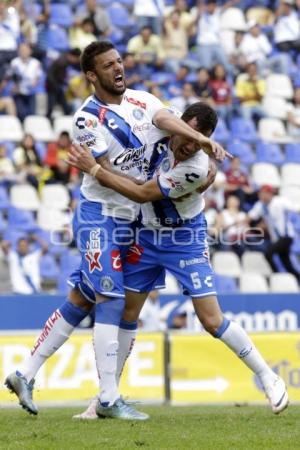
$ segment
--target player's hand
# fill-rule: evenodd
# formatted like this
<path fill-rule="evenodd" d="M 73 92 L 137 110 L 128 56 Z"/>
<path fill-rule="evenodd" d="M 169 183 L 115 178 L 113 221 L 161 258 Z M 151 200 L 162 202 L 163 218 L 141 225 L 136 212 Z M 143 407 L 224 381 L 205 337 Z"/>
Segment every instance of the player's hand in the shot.
<path fill-rule="evenodd" d="M 209 161 L 209 166 L 207 178 L 205 184 L 204 184 L 197 189 L 198 194 L 199 193 L 202 193 L 206 191 L 214 182 L 216 177 L 217 172 L 217 168 L 215 163 L 211 160 Z"/>
<path fill-rule="evenodd" d="M 89 173 L 91 168 L 96 165 L 96 161 L 95 159 L 92 155 L 88 147 L 84 144 L 79 145 L 73 143 L 70 150 L 69 150 L 67 159 L 66 160 L 67 163 L 85 172 Z"/>
<path fill-rule="evenodd" d="M 232 159 L 233 157 L 230 153 L 225 150 L 221 145 L 214 141 L 208 138 L 204 140 L 203 140 L 201 136 L 201 140 L 200 144 L 202 149 L 212 158 L 220 162 L 223 162 L 226 157 Z"/>

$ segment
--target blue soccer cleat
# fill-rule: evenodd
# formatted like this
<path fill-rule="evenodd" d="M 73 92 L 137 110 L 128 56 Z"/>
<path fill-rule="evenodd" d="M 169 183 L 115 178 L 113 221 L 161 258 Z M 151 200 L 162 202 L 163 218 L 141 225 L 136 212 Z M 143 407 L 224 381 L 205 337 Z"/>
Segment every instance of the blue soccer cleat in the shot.
<path fill-rule="evenodd" d="M 29 383 L 26 379 L 20 372 L 16 372 L 9 375 L 6 379 L 4 384 L 11 392 L 16 394 L 19 399 L 19 404 L 29 413 L 34 415 L 38 415 L 38 410 L 34 403 L 33 404 L 32 395 L 34 384 L 34 380 L 31 380 Z"/>
<path fill-rule="evenodd" d="M 103 406 L 99 401 L 96 407 L 96 412 L 99 418 L 115 418 L 125 420 L 146 420 L 150 417 L 148 414 L 138 411 L 130 404 L 120 397 L 116 400 L 114 404 L 110 406 Z"/>

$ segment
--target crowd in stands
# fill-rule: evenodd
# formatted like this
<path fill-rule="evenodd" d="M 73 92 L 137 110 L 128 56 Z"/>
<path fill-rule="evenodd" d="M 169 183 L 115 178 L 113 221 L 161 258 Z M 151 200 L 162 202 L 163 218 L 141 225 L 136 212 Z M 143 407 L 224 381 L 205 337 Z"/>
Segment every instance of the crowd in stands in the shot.
<path fill-rule="evenodd" d="M 226 1 L 204 0 L 72 0 L 68 1 L 30 0 L 0 0 L 0 231 L 2 246 L 1 268 L 7 268 L 4 258 L 21 245 L 23 253 L 44 243 L 39 253 L 40 277 L 46 286 L 65 293 L 67 275 L 78 262 L 77 254 L 68 230 L 72 211 L 78 197 L 81 175 L 65 163 L 65 157 L 71 144 L 70 125 L 71 115 L 93 91 L 80 69 L 80 53 L 85 46 L 97 39 L 111 39 L 123 56 L 128 88 L 148 90 L 161 99 L 164 104 L 174 106 L 181 110 L 199 100 L 208 102 L 218 111 L 219 121 L 214 138 L 225 145 L 235 158 L 220 168 L 215 184 L 206 195 L 206 213 L 210 229 L 212 251 L 231 251 L 241 259 L 246 251 L 263 251 L 273 271 L 289 271 L 298 279 L 300 243 L 300 0 L 234 0 Z M 265 210 L 258 214 L 257 203 L 266 205 L 274 203 L 274 214 L 283 211 L 291 230 L 274 237 Z M 279 237 L 290 238 L 284 246 L 277 244 Z M 249 233 L 249 225 L 256 225 L 257 235 Z M 40 291 L 39 281 L 31 292 Z M 6 279 L 2 272 L 2 291 Z M 60 223 L 58 231 L 51 222 Z M 13 130 L 10 138 L 8 122 Z M 18 260 L 10 255 L 9 261 Z M 263 201 L 267 193 L 270 200 Z"/>

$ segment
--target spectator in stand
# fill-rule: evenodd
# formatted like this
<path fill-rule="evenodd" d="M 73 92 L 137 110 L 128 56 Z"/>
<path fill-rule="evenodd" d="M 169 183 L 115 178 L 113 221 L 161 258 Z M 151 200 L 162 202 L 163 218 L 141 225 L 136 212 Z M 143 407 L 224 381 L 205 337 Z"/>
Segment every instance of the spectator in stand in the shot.
<path fill-rule="evenodd" d="M 173 106 L 182 112 L 189 106 L 198 101 L 198 98 L 196 97 L 192 86 L 191 83 L 186 83 L 183 85 L 182 94 L 179 96 L 170 99 L 170 105 Z"/>
<path fill-rule="evenodd" d="M 259 192 L 259 200 L 248 213 L 248 219 L 254 221 L 263 220 L 265 228 L 269 235 L 271 241 L 265 252 L 266 259 L 267 259 L 274 272 L 278 272 L 278 268 L 273 260 L 273 255 L 278 255 L 285 269 L 294 275 L 299 279 L 299 275 L 293 266 L 290 259 L 290 251 L 294 236 L 294 230 L 293 225 L 289 219 L 288 213 L 291 209 L 291 205 L 288 199 L 275 194 L 273 187 L 269 185 L 263 185 Z"/>
<path fill-rule="evenodd" d="M 178 70 L 182 61 L 187 57 L 188 53 L 188 40 L 190 27 L 190 23 L 184 26 L 180 20 L 180 14 L 178 10 L 173 10 L 168 17 L 164 19 L 161 37 L 163 47 L 165 55 L 165 64 L 166 68 L 174 73 L 176 73 Z"/>
<path fill-rule="evenodd" d="M 45 160 L 45 164 L 50 167 L 51 171 L 45 178 L 46 183 L 61 183 L 65 185 L 72 185 L 78 181 L 78 170 L 68 165 L 65 161 L 67 158 L 68 151 L 70 150 L 72 143 L 69 133 L 64 130 L 60 135 L 57 142 L 53 142 L 48 144 L 47 152 Z"/>
<path fill-rule="evenodd" d="M 33 20 L 30 19 L 27 14 L 25 10 L 23 4 L 19 12 L 20 22 L 21 39 L 25 42 L 32 47 L 37 44 L 37 29 L 36 25 Z"/>
<path fill-rule="evenodd" d="M 131 38 L 128 43 L 127 51 L 133 54 L 137 63 L 141 65 L 141 69 L 143 70 L 143 76 L 146 76 L 150 74 L 154 68 L 158 69 L 163 67 L 164 61 L 164 52 L 162 46 L 161 38 L 157 35 L 153 34 L 152 28 L 148 26 L 143 26 L 140 31 L 139 34 Z"/>
<path fill-rule="evenodd" d="M 20 44 L 18 51 L 18 57 L 12 60 L 10 67 L 11 75 L 14 82 L 13 91 L 13 95 L 17 110 L 17 115 L 22 122 L 26 116 L 35 114 L 35 92 L 42 75 L 42 68 L 40 62 L 35 58 L 31 57 L 32 52 L 30 46 L 25 42 Z"/>
<path fill-rule="evenodd" d="M 159 299 L 159 292 L 156 290 L 150 292 L 144 304 L 139 317 L 139 326 L 143 331 L 152 332 L 164 330 L 166 328 L 166 324 L 162 321 L 161 316 L 160 304 Z"/>
<path fill-rule="evenodd" d="M 10 62 L 17 54 L 17 50 L 18 40 L 20 36 L 20 20 L 18 11 L 17 7 L 18 5 L 16 1 L 10 4 L 4 0 L 0 0 L 0 67 Z"/>
<path fill-rule="evenodd" d="M 266 35 L 261 32 L 260 24 L 253 20 L 248 23 L 248 32 L 244 36 L 241 43 L 240 50 L 245 55 L 246 63 L 256 62 L 260 75 L 264 75 L 267 68 L 278 73 L 288 73 L 288 64 L 289 62 L 287 56 L 284 54 L 271 55 L 272 51 L 272 46 Z"/>
<path fill-rule="evenodd" d="M 75 25 L 79 25 L 83 20 L 87 18 L 91 20 L 93 24 L 93 33 L 98 37 L 106 37 L 110 35 L 111 31 L 111 22 L 108 14 L 105 8 L 101 7 L 97 1 L 98 0 L 85 0 L 85 5 L 84 5 L 78 9 L 78 14 L 75 19 Z"/>
<path fill-rule="evenodd" d="M 25 180 L 36 188 L 38 188 L 39 181 L 43 171 L 43 166 L 36 147 L 35 141 L 32 135 L 26 134 L 23 139 L 19 146 L 15 148 L 12 155 L 12 159 L 17 171 Z"/>
<path fill-rule="evenodd" d="M 246 58 L 241 48 L 244 37 L 244 32 L 242 31 L 235 31 L 232 43 L 232 47 L 229 53 L 228 58 L 229 56 L 229 61 L 233 68 L 233 74 L 236 75 L 243 71 L 246 65 Z"/>
<path fill-rule="evenodd" d="M 205 3 L 201 0 L 198 5 L 198 23 L 197 42 L 199 58 L 199 64 L 209 70 L 214 64 L 219 63 L 226 67 L 227 72 L 230 69 L 228 61 L 222 45 L 222 42 L 220 32 L 220 17 L 223 10 L 235 4 L 237 0 L 226 2 L 222 7 L 218 7 L 217 0 L 206 0 Z"/>
<path fill-rule="evenodd" d="M 169 106 L 170 104 L 170 103 L 165 97 L 163 90 L 158 86 L 154 85 L 149 90 L 149 92 L 159 99 L 165 106 Z"/>
<path fill-rule="evenodd" d="M 46 86 L 48 97 L 47 117 L 51 120 L 53 110 L 56 105 L 60 105 L 62 108 L 65 115 L 71 114 L 73 108 L 67 103 L 65 91 L 67 86 L 68 79 L 67 78 L 68 73 L 67 72 L 70 67 L 80 70 L 79 62 L 80 60 L 80 53 L 81 53 L 79 49 L 72 49 L 66 53 L 59 56 L 52 64 L 47 71 Z"/>
<path fill-rule="evenodd" d="M 279 5 L 276 11 L 276 19 L 274 27 L 274 41 L 277 49 L 283 52 L 288 52 L 292 50 L 300 51 L 300 28 L 299 19 L 295 10 L 294 11 L 295 1 L 293 0 L 282 0 Z"/>
<path fill-rule="evenodd" d="M 83 73 L 79 73 L 79 74 L 72 77 L 69 82 L 66 93 L 66 97 L 67 101 L 72 107 L 72 111 L 75 112 L 82 104 L 84 100 L 94 92 L 93 86 L 91 84 L 87 79 Z"/>
<path fill-rule="evenodd" d="M 196 95 L 199 99 L 201 101 L 208 102 L 206 103 L 212 104 L 213 100 L 212 99 L 212 89 L 209 82 L 210 77 L 209 74 L 208 70 L 204 68 L 199 68 L 196 73 L 197 73 L 197 79 L 196 81 L 192 83 L 193 88 Z"/>
<path fill-rule="evenodd" d="M 2 69 L 2 73 L 0 76 L 0 113 L 3 113 L 9 115 L 16 116 L 17 114 L 16 107 L 13 99 L 10 95 L 8 90 L 7 89 L 8 81 L 4 74 Z"/>
<path fill-rule="evenodd" d="M 253 119 L 257 122 L 261 118 L 265 117 L 264 111 L 261 105 L 261 101 L 266 91 L 266 81 L 258 76 L 257 67 L 255 63 L 249 63 L 246 68 L 246 73 L 240 74 L 237 78 L 235 87 L 236 91 L 236 95 L 240 102 L 240 115 L 246 119 Z"/>
<path fill-rule="evenodd" d="M 217 64 L 213 69 L 211 77 L 209 84 L 211 88 L 212 92 L 212 96 L 215 108 L 219 116 L 229 124 L 232 114 L 232 91 L 231 87 L 226 78 L 227 76 L 225 68 L 222 64 Z"/>
<path fill-rule="evenodd" d="M 129 52 L 125 52 L 123 55 L 123 63 L 125 74 L 126 80 L 126 84 L 127 88 L 134 89 L 136 89 L 136 86 L 142 83 L 143 83 L 143 78 L 142 78 L 139 64 L 135 61 L 134 54 Z"/>
<path fill-rule="evenodd" d="M 173 97 L 181 95 L 182 90 L 183 86 L 186 82 L 187 77 L 189 73 L 189 69 L 185 64 L 181 65 L 175 76 L 175 78 L 172 82 L 172 79 L 168 84 L 168 92 L 171 97 Z"/>
<path fill-rule="evenodd" d="M 165 7 L 164 0 L 134 0 L 134 6 L 133 13 L 135 17 L 136 22 L 139 28 L 146 26 L 150 26 L 155 34 L 160 35 L 164 10 Z"/>
<path fill-rule="evenodd" d="M 12 162 L 7 156 L 7 151 L 6 147 L 2 144 L 0 144 L 0 178 L 1 182 L 6 184 L 6 183 L 10 184 L 11 181 L 15 181 L 15 170 Z"/>
<path fill-rule="evenodd" d="M 224 191 L 225 198 L 228 198 L 228 196 L 233 195 L 239 198 L 241 205 L 242 209 L 249 208 L 249 204 L 253 205 L 253 204 L 257 199 L 257 195 L 253 187 L 250 182 L 249 177 L 246 171 L 241 167 L 240 158 L 235 157 L 230 161 L 230 165 L 229 169 L 224 172 L 226 177 L 226 181 Z"/>
<path fill-rule="evenodd" d="M 48 248 L 47 244 L 35 235 L 31 235 L 29 239 L 24 237 L 18 240 L 16 251 L 12 248 L 10 243 L 6 241 L 2 242 L 2 248 L 7 257 L 8 262 L 13 293 L 18 294 L 28 295 L 37 293 L 41 291 L 39 262 L 42 255 L 48 252 Z M 41 248 L 31 251 L 30 249 L 30 243 L 38 243 Z"/>
<path fill-rule="evenodd" d="M 197 15 L 192 12 L 189 11 L 189 7 L 186 0 L 175 0 L 174 6 L 167 8 L 167 15 L 171 13 L 171 12 L 175 10 L 179 13 L 180 17 L 180 22 L 183 27 L 190 30 L 190 35 L 195 34 L 195 22 L 197 18 Z"/>
<path fill-rule="evenodd" d="M 241 210 L 239 198 L 233 195 L 227 197 L 225 209 L 221 211 L 217 217 L 216 226 L 222 250 L 231 250 L 241 256 L 245 249 L 244 243 L 244 239 L 248 223 L 246 213 Z"/>
<path fill-rule="evenodd" d="M 94 25 L 93 21 L 89 18 L 85 18 L 82 22 L 77 25 L 72 27 L 69 32 L 69 42 L 71 48 L 78 48 L 82 50 L 90 43 L 98 39 L 94 33 Z"/>
<path fill-rule="evenodd" d="M 294 94 L 293 103 L 288 105 L 287 122 L 287 126 L 288 134 L 294 138 L 295 140 L 300 141 L 300 87 L 299 87 L 295 89 Z"/>

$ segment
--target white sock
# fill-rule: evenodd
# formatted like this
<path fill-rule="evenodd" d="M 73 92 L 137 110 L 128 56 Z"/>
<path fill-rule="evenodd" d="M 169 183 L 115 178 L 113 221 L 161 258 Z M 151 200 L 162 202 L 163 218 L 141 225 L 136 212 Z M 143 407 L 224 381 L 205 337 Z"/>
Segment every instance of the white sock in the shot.
<path fill-rule="evenodd" d="M 58 309 L 49 317 L 42 332 L 36 342 L 31 352 L 31 356 L 26 360 L 22 373 L 28 381 L 32 380 L 35 376 L 39 369 L 45 361 L 47 359 L 67 340 L 74 329 L 74 326 L 67 322 L 63 317 Z"/>
<path fill-rule="evenodd" d="M 136 337 L 137 332 L 137 328 L 133 330 L 123 329 L 125 328 L 119 328 L 118 339 L 119 345 L 117 361 L 117 369 L 116 376 L 117 384 L 119 385 L 120 380 L 126 361 L 130 355 L 134 345 Z"/>
<path fill-rule="evenodd" d="M 264 386 L 276 377 L 276 375 L 271 369 L 255 346 L 250 338 L 240 325 L 235 322 L 231 321 L 228 327 L 223 333 L 220 337 L 220 340 L 224 342 L 260 379 Z"/>
<path fill-rule="evenodd" d="M 111 405 L 120 397 L 116 380 L 117 359 L 118 351 L 118 333 L 119 327 L 115 325 L 99 323 L 96 322 L 94 326 L 94 345 L 97 367 L 100 380 L 100 386 L 101 390 L 100 395 L 100 399 L 101 403 Z"/>

